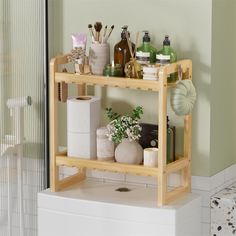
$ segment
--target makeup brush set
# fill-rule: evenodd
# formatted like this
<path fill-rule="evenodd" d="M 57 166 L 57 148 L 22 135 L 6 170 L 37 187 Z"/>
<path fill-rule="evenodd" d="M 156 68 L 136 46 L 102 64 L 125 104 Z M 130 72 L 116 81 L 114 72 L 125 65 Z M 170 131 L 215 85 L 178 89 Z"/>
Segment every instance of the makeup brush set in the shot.
<path fill-rule="evenodd" d="M 87 35 L 84 33 L 80 33 L 72 34 L 73 48 L 70 55 L 68 55 L 68 62 L 74 63 L 75 72 L 81 74 L 86 74 L 91 73 L 97 75 L 102 75 L 105 65 L 110 64 L 110 46 L 108 43 L 108 39 L 109 39 L 114 28 L 114 24 L 109 28 L 106 24 L 104 28 L 102 22 L 95 22 L 94 25 L 88 23 L 88 27 L 91 38 L 91 44 L 89 48 L 89 54 L 88 58 L 86 55 Z"/>
<path fill-rule="evenodd" d="M 92 43 L 107 43 L 108 40 L 114 28 L 114 25 L 111 26 L 109 30 L 107 24 L 104 28 L 104 30 L 102 30 L 103 26 L 101 22 L 95 22 L 94 26 L 91 25 L 93 24 L 89 24 L 88 27 L 92 41 Z"/>

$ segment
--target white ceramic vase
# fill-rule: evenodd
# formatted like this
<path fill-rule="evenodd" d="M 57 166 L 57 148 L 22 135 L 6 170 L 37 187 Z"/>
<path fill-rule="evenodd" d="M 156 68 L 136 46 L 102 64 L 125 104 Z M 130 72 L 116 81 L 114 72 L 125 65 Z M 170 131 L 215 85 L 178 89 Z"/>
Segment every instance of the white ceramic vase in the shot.
<path fill-rule="evenodd" d="M 103 73 L 104 67 L 105 65 L 110 63 L 110 47 L 108 43 L 92 43 L 90 47 L 89 54 L 89 63 L 92 74 L 97 75 L 102 75 Z"/>
<path fill-rule="evenodd" d="M 135 141 L 130 141 L 127 139 L 123 139 L 122 141 L 117 147 L 115 151 L 115 160 L 120 163 L 133 164 L 141 164 L 143 160 L 143 149 L 139 143 Z"/>

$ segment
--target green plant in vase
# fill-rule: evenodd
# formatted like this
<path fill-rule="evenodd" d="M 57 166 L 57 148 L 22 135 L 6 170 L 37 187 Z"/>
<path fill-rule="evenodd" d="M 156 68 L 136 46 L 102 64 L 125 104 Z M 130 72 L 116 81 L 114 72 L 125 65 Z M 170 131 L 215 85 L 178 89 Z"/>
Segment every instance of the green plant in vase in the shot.
<path fill-rule="evenodd" d="M 112 141 L 119 144 L 115 151 L 115 157 L 116 161 L 129 164 L 141 164 L 143 157 L 143 150 L 137 141 L 140 137 L 141 127 L 138 122 L 138 121 L 143 113 L 143 107 L 139 106 L 132 110 L 131 116 L 127 115 L 122 116 L 112 110 L 112 108 L 106 108 L 106 113 L 111 122 L 107 125 L 108 133 L 108 138 Z"/>

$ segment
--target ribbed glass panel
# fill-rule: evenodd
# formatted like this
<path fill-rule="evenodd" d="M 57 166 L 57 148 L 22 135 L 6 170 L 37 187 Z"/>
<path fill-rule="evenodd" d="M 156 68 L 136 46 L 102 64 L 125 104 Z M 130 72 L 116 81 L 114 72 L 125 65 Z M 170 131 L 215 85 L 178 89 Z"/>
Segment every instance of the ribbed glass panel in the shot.
<path fill-rule="evenodd" d="M 44 188 L 44 87 L 43 83 L 44 75 L 44 9 L 44 0 L 0 0 L 0 145 L 0 236 L 37 236 L 37 192 Z M 23 107 L 16 109 L 20 105 L 27 105 L 27 99 L 22 101 L 11 101 L 12 109 L 10 109 L 6 106 L 8 99 L 26 97 L 30 96 L 32 100 L 32 105 Z M 19 133 L 23 133 L 24 139 L 21 139 Z"/>

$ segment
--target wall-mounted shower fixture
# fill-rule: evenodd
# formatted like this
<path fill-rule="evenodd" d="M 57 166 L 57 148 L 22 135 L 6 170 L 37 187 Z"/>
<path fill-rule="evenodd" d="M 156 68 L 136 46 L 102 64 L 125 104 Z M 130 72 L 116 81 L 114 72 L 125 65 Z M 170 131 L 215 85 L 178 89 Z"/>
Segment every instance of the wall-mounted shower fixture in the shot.
<path fill-rule="evenodd" d="M 20 236 L 24 236 L 24 219 L 23 196 L 23 186 L 22 165 L 23 153 L 24 131 L 24 113 L 23 108 L 31 105 L 31 96 L 26 96 L 28 97 L 12 98 L 7 100 L 7 106 L 10 110 L 10 113 L 13 118 L 14 126 L 14 134 L 9 136 L 5 140 L 10 139 L 9 145 L 5 147 L 5 152 L 0 154 L 7 156 L 7 178 L 8 184 L 7 182 L 8 196 L 8 236 L 12 236 L 12 221 L 11 214 L 12 204 L 11 199 L 12 199 L 10 187 L 10 162 L 9 160 L 10 156 L 16 155 L 17 159 L 17 174 L 18 194 L 18 198 L 20 218 Z"/>

